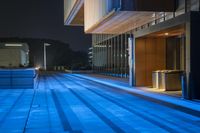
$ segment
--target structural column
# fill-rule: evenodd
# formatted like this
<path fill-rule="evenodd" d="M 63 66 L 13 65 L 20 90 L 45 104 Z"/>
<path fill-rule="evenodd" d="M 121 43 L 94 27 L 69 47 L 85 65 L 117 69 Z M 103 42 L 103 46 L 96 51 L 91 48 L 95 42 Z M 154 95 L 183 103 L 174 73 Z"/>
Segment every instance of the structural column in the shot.
<path fill-rule="evenodd" d="M 124 59 L 125 55 L 125 48 L 124 37 L 124 33 L 121 37 L 121 48 L 122 46 L 121 55 L 121 65 L 122 69 L 121 67 L 122 77 L 125 77 L 125 73 L 124 69 L 125 63 L 125 57 Z"/>
<path fill-rule="evenodd" d="M 135 40 L 134 36 L 131 35 L 128 40 L 129 52 L 129 85 L 131 86 L 135 86 Z"/>
<path fill-rule="evenodd" d="M 116 75 L 116 37 L 114 37 L 113 40 L 113 53 L 114 57 L 113 62 L 114 60 L 113 65 L 114 69 L 112 70 L 114 70 L 113 74 Z"/>
<path fill-rule="evenodd" d="M 113 65 L 114 59 L 113 61 L 114 57 L 113 59 L 114 55 L 114 51 L 113 44 L 113 40 L 112 36 L 110 41 L 111 45 L 111 74 L 113 74 L 113 70 L 114 70 Z"/>
<path fill-rule="evenodd" d="M 200 74 L 200 65 L 199 61 L 200 53 L 200 41 L 199 37 L 200 25 L 200 12 L 191 12 L 190 16 L 190 20 L 186 25 L 186 67 L 187 83 L 187 88 L 186 92 L 188 97 L 185 98 L 187 98 L 200 99 L 200 80 L 199 82 Z"/>
<path fill-rule="evenodd" d="M 118 77 L 119 71 L 119 39 L 118 41 L 119 37 L 120 36 L 116 36 L 116 74 Z"/>

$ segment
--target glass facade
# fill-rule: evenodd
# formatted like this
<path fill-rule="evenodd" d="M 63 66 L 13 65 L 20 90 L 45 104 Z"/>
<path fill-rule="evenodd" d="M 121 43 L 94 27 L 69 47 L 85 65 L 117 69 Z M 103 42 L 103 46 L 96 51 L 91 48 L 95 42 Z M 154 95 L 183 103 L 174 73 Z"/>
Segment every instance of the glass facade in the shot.
<path fill-rule="evenodd" d="M 93 68 L 94 72 L 113 76 L 122 77 L 128 78 L 129 73 L 128 54 L 128 39 L 130 36 L 130 34 L 134 34 L 136 32 L 149 27 L 176 17 L 188 11 L 193 10 L 198 10 L 199 6 L 199 2 L 198 0 L 194 1 L 191 2 L 191 6 L 186 8 L 185 0 L 179 0 L 176 12 L 155 12 L 153 16 L 151 17 L 154 17 L 154 21 L 153 21 L 142 26 L 125 33 L 116 35 L 108 34 L 93 34 L 93 43 L 92 41 L 93 47 Z M 120 3 L 120 1 L 119 1 L 115 3 Z"/>
<path fill-rule="evenodd" d="M 128 58 L 128 37 L 131 35 L 127 33 L 126 34 L 112 35 L 104 35 L 106 34 L 98 35 L 99 34 L 93 35 L 93 68 L 94 72 L 100 73 L 112 76 L 122 77 L 127 78 L 129 73 Z"/>
<path fill-rule="evenodd" d="M 197 74 L 197 65 L 191 65 L 196 63 L 195 54 L 200 53 L 195 49 L 198 49 L 199 35 L 198 37 L 199 19 L 200 0 L 177 0 L 175 5 L 170 8 L 172 4 L 166 5 L 161 9 L 159 5 L 153 5 L 156 9 L 150 10 L 152 7 L 147 8 L 141 2 L 137 10 L 124 10 L 122 6 L 127 4 L 127 9 L 131 4 L 126 0 L 84 0 L 84 24 L 86 33 L 92 33 L 93 39 L 92 65 L 94 73 L 96 73 L 125 78 L 130 78 L 129 82 L 132 82 L 132 75 L 129 76 L 129 68 L 131 72 L 134 72 L 134 86 L 152 86 L 152 72 L 159 70 L 165 70 L 169 69 L 174 70 L 180 70 L 184 71 L 186 77 L 184 83 L 187 88 L 195 92 L 193 98 L 199 98 L 200 91 L 194 88 L 199 88 L 200 85 L 198 81 L 199 74 Z M 130 36 L 134 35 L 134 52 L 130 52 L 135 55 L 133 67 L 129 67 L 129 54 L 128 41 Z M 187 95 L 191 95 L 188 91 Z M 116 10 L 121 10 L 117 12 Z M 145 10 L 138 10 L 143 9 Z"/>

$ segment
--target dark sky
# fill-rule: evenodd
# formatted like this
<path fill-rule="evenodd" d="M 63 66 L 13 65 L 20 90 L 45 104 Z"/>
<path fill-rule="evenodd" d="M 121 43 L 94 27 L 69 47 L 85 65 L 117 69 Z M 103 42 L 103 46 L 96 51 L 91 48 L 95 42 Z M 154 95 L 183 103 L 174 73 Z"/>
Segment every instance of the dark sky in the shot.
<path fill-rule="evenodd" d="M 0 37 L 18 37 L 25 38 L 23 37 L 32 38 L 38 38 L 53 39 L 62 41 L 70 44 L 71 48 L 75 50 L 87 50 L 88 48 L 91 44 L 91 36 L 89 35 L 85 35 L 83 29 L 83 27 L 72 27 L 64 26 L 63 14 L 63 0 L 0 0 Z"/>

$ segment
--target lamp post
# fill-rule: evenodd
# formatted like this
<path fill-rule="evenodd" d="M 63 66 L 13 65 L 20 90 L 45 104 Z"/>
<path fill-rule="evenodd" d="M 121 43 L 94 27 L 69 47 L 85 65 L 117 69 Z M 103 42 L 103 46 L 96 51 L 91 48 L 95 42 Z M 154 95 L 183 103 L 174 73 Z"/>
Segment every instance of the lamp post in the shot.
<path fill-rule="evenodd" d="M 44 69 L 46 72 L 47 67 L 46 60 L 47 62 L 46 55 L 46 47 L 51 45 L 52 44 L 44 43 Z"/>

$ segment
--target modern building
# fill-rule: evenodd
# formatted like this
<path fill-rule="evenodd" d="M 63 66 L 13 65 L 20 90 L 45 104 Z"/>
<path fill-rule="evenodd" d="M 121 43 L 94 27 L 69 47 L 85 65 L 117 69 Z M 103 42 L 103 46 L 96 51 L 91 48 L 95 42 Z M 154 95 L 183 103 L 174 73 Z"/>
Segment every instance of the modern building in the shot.
<path fill-rule="evenodd" d="M 198 57 L 200 57 L 199 33 L 200 29 L 200 0 L 64 0 L 65 9 L 64 21 L 65 25 L 75 25 L 84 26 L 85 33 L 92 34 L 93 38 L 92 44 L 93 46 L 93 68 L 96 72 L 125 78 L 129 78 L 130 85 L 135 86 L 153 86 L 152 74 L 158 70 L 176 70 L 176 72 L 185 72 L 185 77 L 182 75 L 182 86 L 185 98 L 194 99 L 200 99 L 200 85 L 199 78 L 200 72 L 199 70 L 200 66 L 198 62 Z M 167 73 L 167 71 L 160 71 L 160 73 Z M 174 84 L 179 84 L 175 82 Z"/>
<path fill-rule="evenodd" d="M 27 67 L 29 64 L 29 49 L 27 44 L 25 43 L 15 43 L 11 42 L 13 43 L 0 43 L 0 67 L 6 68 L 19 67 Z"/>

